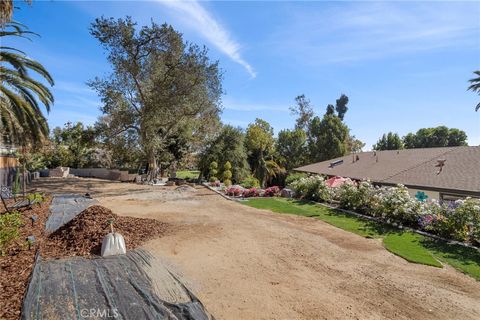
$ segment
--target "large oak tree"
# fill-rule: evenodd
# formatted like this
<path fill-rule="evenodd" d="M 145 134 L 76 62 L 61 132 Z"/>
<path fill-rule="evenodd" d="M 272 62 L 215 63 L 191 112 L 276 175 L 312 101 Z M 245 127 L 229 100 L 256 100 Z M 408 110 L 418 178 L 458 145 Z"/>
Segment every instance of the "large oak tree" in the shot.
<path fill-rule="evenodd" d="M 180 133 L 185 136 L 185 128 L 189 130 L 188 139 L 197 143 L 218 126 L 222 91 L 221 80 L 222 76 L 217 62 L 211 62 L 207 55 L 207 49 L 183 41 L 182 35 L 167 24 L 158 25 L 152 21 L 150 25 L 137 28 L 136 23 L 129 17 L 117 20 L 102 17 L 95 20 L 90 29 L 91 34 L 97 38 L 107 52 L 112 71 L 107 77 L 95 79 L 88 84 L 97 91 L 103 102 L 102 126 L 108 137 L 134 132 L 148 162 L 150 179 L 154 178 L 158 171 L 158 157 L 171 148 L 171 139 Z"/>

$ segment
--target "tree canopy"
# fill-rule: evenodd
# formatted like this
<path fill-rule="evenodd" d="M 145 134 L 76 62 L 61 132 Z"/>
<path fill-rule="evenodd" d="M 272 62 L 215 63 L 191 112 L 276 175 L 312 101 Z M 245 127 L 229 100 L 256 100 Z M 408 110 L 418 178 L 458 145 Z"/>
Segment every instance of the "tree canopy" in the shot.
<path fill-rule="evenodd" d="M 297 115 L 296 123 L 295 128 L 304 130 L 308 130 L 308 127 L 314 115 L 313 108 L 309 99 L 308 99 L 302 94 L 295 98 L 296 105 L 290 107 L 290 110 L 293 115 Z"/>
<path fill-rule="evenodd" d="M 404 148 L 404 144 L 400 136 L 396 133 L 388 132 L 388 134 L 383 134 L 383 135 L 377 142 L 373 147 L 374 150 L 395 150 L 402 149 Z"/>
<path fill-rule="evenodd" d="M 322 118 L 314 117 L 310 125 L 310 129 L 308 133 L 308 145 L 311 162 L 318 162 L 334 158 L 345 155 L 347 151 L 346 142 L 349 134 L 349 130 L 348 128 L 337 115 L 329 113 L 327 108 L 327 112 Z"/>
<path fill-rule="evenodd" d="M 277 153 L 278 153 L 279 162 L 285 169 L 290 170 L 301 166 L 306 164 L 307 158 L 307 136 L 304 130 L 298 128 L 293 130 L 283 130 L 279 132 L 278 137 L 276 144 Z"/>
<path fill-rule="evenodd" d="M 241 129 L 226 124 L 215 137 L 211 141 L 207 143 L 207 147 L 200 154 L 198 167 L 202 175 L 206 177 L 208 175 L 210 164 L 215 161 L 224 168 L 226 162 L 230 162 L 233 181 L 238 183 L 248 176 L 250 173 L 250 168 L 247 159 L 247 154 L 245 146 L 245 135 Z"/>
<path fill-rule="evenodd" d="M 449 128 L 445 126 L 438 126 L 440 127 L 428 128 L 423 128 L 419 129 L 416 133 L 408 133 L 403 139 L 404 146 L 409 149 L 414 148 L 427 148 L 436 147 L 459 146 L 467 146 L 467 136 L 465 132 L 456 128 Z"/>
<path fill-rule="evenodd" d="M 273 157 L 275 142 L 273 135 L 273 129 L 267 121 L 257 118 L 254 123 L 250 124 L 247 129 L 245 143 L 248 155 L 248 159 L 254 176 L 259 180 L 263 187 L 271 175 L 275 175 L 280 169 L 277 163 L 273 161 Z"/>

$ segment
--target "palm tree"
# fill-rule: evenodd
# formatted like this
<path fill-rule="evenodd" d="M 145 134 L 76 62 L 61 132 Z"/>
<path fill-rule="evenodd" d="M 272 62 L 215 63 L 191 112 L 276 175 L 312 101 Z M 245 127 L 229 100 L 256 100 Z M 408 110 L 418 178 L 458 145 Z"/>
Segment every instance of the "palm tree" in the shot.
<path fill-rule="evenodd" d="M 1 0 L 2 5 L 0 7 L 0 27 L 4 27 L 4 26 L 7 22 L 11 21 L 13 13 L 15 7 L 13 3 L 13 0 Z M 31 0 L 25 0 L 23 1 L 29 4 L 31 3 Z"/>
<path fill-rule="evenodd" d="M 469 81 L 471 84 L 468 89 L 474 92 L 476 92 L 480 94 L 480 71 L 478 70 L 473 72 L 477 75 L 477 77 L 469 80 Z M 480 103 L 476 105 L 475 111 L 478 111 L 480 108 Z"/>
<path fill-rule="evenodd" d="M 265 163 L 266 179 L 267 183 L 271 183 L 272 179 L 275 178 L 280 175 L 285 175 L 286 173 L 286 169 L 273 160 L 266 160 Z"/>
<path fill-rule="evenodd" d="M 54 100 L 53 96 L 49 89 L 42 83 L 32 78 L 29 71 L 33 71 L 38 75 L 45 79 L 49 84 L 53 86 L 54 82 L 51 76 L 40 63 L 27 57 L 25 53 L 12 47 L 0 46 L 0 130 L 2 133 L 1 139 L 8 143 L 25 145 L 29 143 L 42 141 L 48 135 L 49 131 L 47 122 L 41 110 L 40 104 L 43 104 L 48 113 L 50 111 L 50 107 Z M 9 22 L 4 29 L 0 30 L 0 40 L 6 36 L 27 38 L 35 33 L 28 31 L 24 25 L 14 22 Z"/>

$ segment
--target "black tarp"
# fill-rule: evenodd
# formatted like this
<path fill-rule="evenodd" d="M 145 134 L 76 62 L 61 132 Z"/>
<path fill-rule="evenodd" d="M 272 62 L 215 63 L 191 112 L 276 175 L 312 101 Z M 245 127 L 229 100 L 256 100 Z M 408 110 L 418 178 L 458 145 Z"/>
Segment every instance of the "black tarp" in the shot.
<path fill-rule="evenodd" d="M 50 214 L 45 227 L 47 232 L 52 232 L 56 230 L 60 227 L 68 222 L 81 212 L 90 206 L 98 203 L 98 201 L 81 195 L 75 194 L 54 194 L 50 208 Z"/>
<path fill-rule="evenodd" d="M 164 285 L 173 286 L 181 286 L 189 300 L 176 303 L 167 301 L 170 297 L 164 299 L 158 295 L 154 289 L 153 282 L 145 269 L 151 267 L 150 263 L 152 256 L 146 251 L 138 249 L 123 255 L 89 259 L 77 257 L 53 260 L 44 260 L 38 256 L 23 304 L 22 313 L 22 319 L 165 319 L 205 320 L 213 319 L 205 310 L 201 302 L 174 276 L 170 277 L 175 283 Z"/>

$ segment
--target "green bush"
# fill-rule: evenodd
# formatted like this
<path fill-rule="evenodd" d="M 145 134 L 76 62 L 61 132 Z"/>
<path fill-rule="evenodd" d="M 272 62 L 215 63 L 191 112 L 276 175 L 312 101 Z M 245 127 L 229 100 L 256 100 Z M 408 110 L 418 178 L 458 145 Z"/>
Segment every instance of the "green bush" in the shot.
<path fill-rule="evenodd" d="M 259 180 L 251 175 L 250 175 L 241 182 L 241 186 L 247 189 L 255 188 L 259 188 L 260 187 L 260 183 Z"/>
<path fill-rule="evenodd" d="M 35 201 L 40 204 L 44 202 L 44 196 L 40 193 L 32 193 L 27 195 L 26 198 L 31 202 Z"/>
<path fill-rule="evenodd" d="M 209 170 L 209 180 L 210 182 L 214 182 L 218 180 L 218 178 L 216 176 L 218 172 L 218 166 L 217 162 L 213 161 L 210 163 Z"/>
<path fill-rule="evenodd" d="M 289 173 L 285 180 L 285 186 L 289 187 L 292 183 L 302 178 L 306 178 L 307 176 L 307 174 L 305 173 Z"/>
<path fill-rule="evenodd" d="M 12 241 L 19 237 L 19 228 L 22 224 L 21 215 L 19 212 L 15 211 L 13 212 L 0 215 L 0 255 L 5 255 L 7 247 L 9 246 Z"/>
<path fill-rule="evenodd" d="M 231 163 L 228 161 L 224 164 L 223 169 L 223 181 L 226 186 L 230 186 L 232 184 L 231 180 L 232 176 L 231 167 L 232 169 Z"/>

